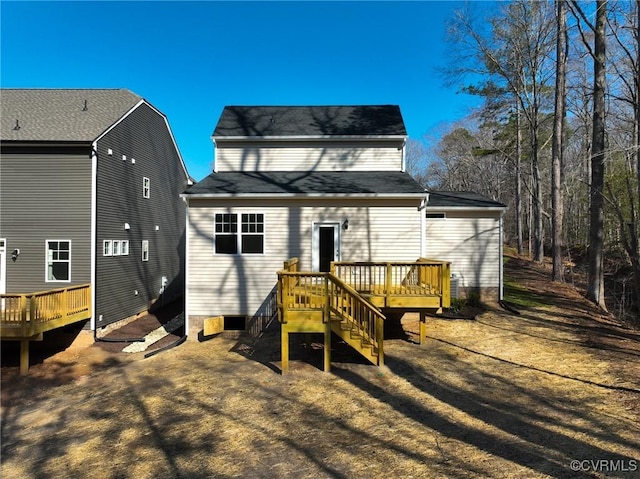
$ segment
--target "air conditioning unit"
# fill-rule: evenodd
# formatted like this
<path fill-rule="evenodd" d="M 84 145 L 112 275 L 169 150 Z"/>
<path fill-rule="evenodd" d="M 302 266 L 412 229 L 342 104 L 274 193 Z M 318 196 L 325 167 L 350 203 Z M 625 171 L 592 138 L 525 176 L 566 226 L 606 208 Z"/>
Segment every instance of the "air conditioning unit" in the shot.
<path fill-rule="evenodd" d="M 450 282 L 450 298 L 455 299 L 459 298 L 459 279 L 455 273 L 451 275 Z"/>

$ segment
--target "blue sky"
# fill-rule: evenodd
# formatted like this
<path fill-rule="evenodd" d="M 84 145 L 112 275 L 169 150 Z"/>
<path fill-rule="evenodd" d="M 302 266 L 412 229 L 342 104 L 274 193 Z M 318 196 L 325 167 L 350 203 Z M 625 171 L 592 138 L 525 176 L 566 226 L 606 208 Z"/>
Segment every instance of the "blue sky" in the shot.
<path fill-rule="evenodd" d="M 446 22 L 462 3 L 457 1 L 371 2 L 154 2 L 148 1 L 110 2 L 1 1 L 0 84 L 7 88 L 127 88 L 145 98 L 167 116 L 190 174 L 199 181 L 211 172 L 213 160 L 212 132 L 224 105 L 293 105 L 400 104 L 410 137 L 418 139 L 444 124 L 464 117 L 477 100 L 444 86 L 436 68 L 447 64 L 447 47 L 444 40 Z"/>

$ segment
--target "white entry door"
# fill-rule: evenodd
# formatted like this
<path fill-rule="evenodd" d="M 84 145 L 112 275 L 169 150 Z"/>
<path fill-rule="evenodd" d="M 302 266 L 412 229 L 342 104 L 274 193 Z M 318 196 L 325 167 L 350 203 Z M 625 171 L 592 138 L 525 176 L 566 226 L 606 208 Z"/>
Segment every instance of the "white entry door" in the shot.
<path fill-rule="evenodd" d="M 312 250 L 312 265 L 313 271 L 326 272 L 330 272 L 330 262 L 340 260 L 340 222 L 329 222 L 325 223 L 313 223 Z"/>

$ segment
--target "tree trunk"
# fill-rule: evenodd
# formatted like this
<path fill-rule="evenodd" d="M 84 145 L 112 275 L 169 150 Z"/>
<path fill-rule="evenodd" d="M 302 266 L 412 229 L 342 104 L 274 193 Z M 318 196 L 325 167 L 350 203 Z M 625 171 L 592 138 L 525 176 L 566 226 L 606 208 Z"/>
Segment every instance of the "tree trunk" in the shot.
<path fill-rule="evenodd" d="M 523 254 L 523 217 L 522 194 L 522 173 L 521 169 L 522 165 L 522 143 L 521 120 L 521 112 L 519 102 L 516 100 L 516 172 L 516 196 L 515 200 L 516 204 L 516 218 L 517 240 L 517 248 L 519 256 Z"/>
<path fill-rule="evenodd" d="M 544 251 L 543 247 L 544 243 L 542 207 L 543 207 L 542 198 L 542 192 L 538 149 L 539 147 L 537 125 L 536 121 L 531 130 L 532 141 L 531 144 L 533 183 L 533 209 L 534 231 L 534 261 L 538 263 L 542 263 L 544 258 Z"/>
<path fill-rule="evenodd" d="M 597 0 L 596 21 L 594 33 L 594 78 L 593 101 L 592 140 L 591 182 L 590 195 L 590 221 L 587 298 L 606 311 L 604 284 L 603 257 L 604 247 L 604 199 L 605 151 L 605 97 L 606 75 L 605 67 L 606 53 L 606 34 L 605 30 L 607 10 L 607 0 Z"/>
<path fill-rule="evenodd" d="M 566 99 L 566 74 L 567 52 L 566 7 L 565 0 L 556 0 L 557 29 L 556 58 L 555 109 L 552 148 L 552 281 L 564 281 L 564 271 L 562 259 L 563 231 L 563 210 L 564 206 L 562 189 L 563 139 L 563 133 Z"/>
<path fill-rule="evenodd" d="M 640 140 L 640 2 L 636 0 L 635 9 L 636 7 L 636 23 L 635 27 L 636 45 L 635 86 L 635 118 L 634 118 L 636 138 L 636 152 L 635 150 L 636 160 L 637 190 L 637 204 L 634 228 L 631 234 L 634 239 L 636 248 L 636 256 L 634 266 L 634 280 L 636 295 L 636 307 L 640 312 L 640 258 L 638 258 L 638 240 L 640 236 Z"/>

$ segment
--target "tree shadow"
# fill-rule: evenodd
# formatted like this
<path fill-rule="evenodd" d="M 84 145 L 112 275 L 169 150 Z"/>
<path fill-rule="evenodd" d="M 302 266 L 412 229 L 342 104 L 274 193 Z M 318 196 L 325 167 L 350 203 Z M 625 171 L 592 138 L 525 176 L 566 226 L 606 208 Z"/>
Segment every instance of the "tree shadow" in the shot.
<path fill-rule="evenodd" d="M 395 356 L 387 356 L 386 365 L 392 373 L 409 382 L 416 391 L 416 397 L 396 394 L 377 385 L 354 370 L 339 368 L 334 368 L 334 373 L 357 387 L 364 393 L 392 407 L 397 411 L 445 437 L 468 444 L 489 454 L 554 477 L 573 477 L 577 474 L 570 469 L 570 461 L 577 458 L 588 457 L 605 458 L 629 464 L 634 458 L 613 452 L 557 431 L 557 419 L 530 407 L 524 408 L 521 401 L 511 401 L 510 394 L 526 394 L 533 404 L 550 404 L 553 409 L 557 398 L 551 398 L 532 389 L 519 387 L 503 378 L 486 375 L 484 371 L 461 368 L 454 364 L 456 375 L 474 387 L 462 389 L 447 380 L 436 370 L 429 372 L 417 365 Z M 456 422 L 443 413 L 430 409 L 416 398 L 420 395 L 426 395 L 468 416 L 490 426 L 479 428 Z M 495 379 L 502 383 L 505 394 L 502 400 L 481 392 L 496 388 Z M 589 419 L 576 412 L 580 410 L 580 404 L 569 404 L 564 407 L 574 418 Z M 604 432 L 599 434 L 614 442 L 617 438 L 611 433 Z M 593 424 L 593 431 L 606 431 L 603 424 Z M 562 423 L 563 427 L 570 429 L 576 427 L 571 423 Z M 580 477 L 595 477 L 595 474 L 580 473 Z M 615 474 L 611 477 L 624 477 L 624 474 Z M 638 444 L 626 444 L 637 449 Z M 588 427 L 586 432 L 594 432 Z"/>

